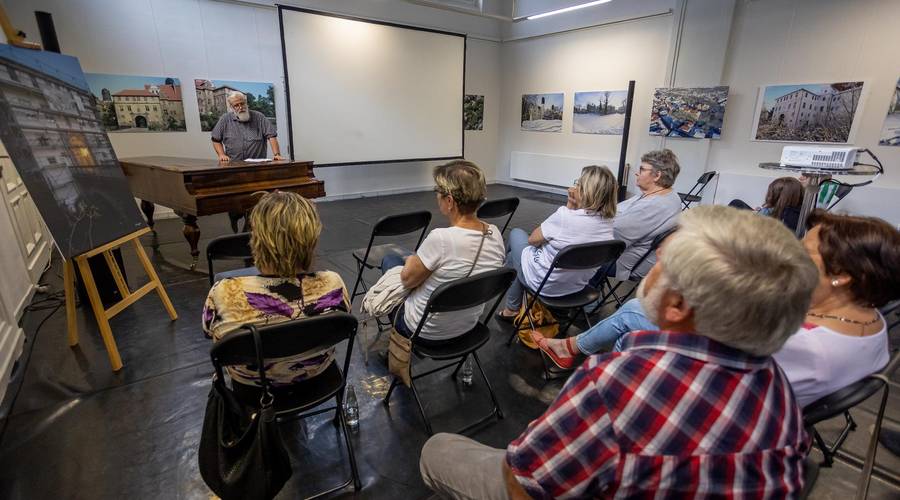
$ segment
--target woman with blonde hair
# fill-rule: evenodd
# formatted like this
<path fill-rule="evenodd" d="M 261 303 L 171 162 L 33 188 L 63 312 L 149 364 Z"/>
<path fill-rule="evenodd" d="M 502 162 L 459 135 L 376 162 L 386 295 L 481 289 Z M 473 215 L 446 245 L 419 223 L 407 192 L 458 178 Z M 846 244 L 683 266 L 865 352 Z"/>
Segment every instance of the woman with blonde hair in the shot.
<path fill-rule="evenodd" d="M 519 228 L 515 228 L 510 232 L 507 265 L 516 269 L 518 278 L 508 290 L 505 309 L 498 313 L 499 319 L 512 322 L 522 304 L 524 288 L 537 289 L 557 254 L 570 245 L 604 241 L 613 239 L 613 220 L 616 214 L 617 182 L 610 170 L 604 166 L 587 166 L 582 169 L 581 175 L 568 190 L 567 204 L 559 208 L 530 234 Z M 566 295 L 582 290 L 597 270 L 567 270 L 553 270 L 540 294 L 553 297 Z"/>
<path fill-rule="evenodd" d="M 347 291 L 340 275 L 331 271 L 310 272 L 311 264 L 322 227 L 317 211 L 312 203 L 298 194 L 290 192 L 274 192 L 263 195 L 248 217 L 252 228 L 250 246 L 259 275 L 226 278 L 214 284 L 208 294 L 202 313 L 202 329 L 215 342 L 246 324 L 266 325 L 329 312 L 350 310 Z M 318 352 L 308 352 L 295 357 L 266 360 L 266 375 L 273 386 L 285 386 L 319 374 L 332 363 L 334 355 L 333 348 Z M 258 375 L 255 369 L 238 366 L 227 368 L 233 381 L 247 385 L 258 385 Z"/>
<path fill-rule="evenodd" d="M 469 161 L 457 160 L 435 168 L 433 175 L 436 199 L 440 212 L 450 220 L 450 227 L 433 229 L 425 238 L 415 254 L 409 256 L 387 255 L 382 262 L 382 271 L 402 265 L 401 280 L 405 288 L 412 290 L 394 316 L 394 326 L 399 334 L 411 337 L 423 315 L 430 296 L 440 284 L 502 267 L 505 249 L 499 229 L 478 219 L 476 211 L 486 197 L 486 185 L 483 173 L 477 165 Z M 465 310 L 433 314 L 429 316 L 416 341 L 421 344 L 442 342 L 463 334 L 475 326 L 483 310 L 482 305 Z"/>

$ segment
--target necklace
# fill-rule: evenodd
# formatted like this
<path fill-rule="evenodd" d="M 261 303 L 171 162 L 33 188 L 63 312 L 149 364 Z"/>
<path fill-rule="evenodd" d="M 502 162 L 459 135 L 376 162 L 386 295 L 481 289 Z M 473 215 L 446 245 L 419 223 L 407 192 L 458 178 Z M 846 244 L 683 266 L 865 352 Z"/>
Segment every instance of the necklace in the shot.
<path fill-rule="evenodd" d="M 813 317 L 824 319 L 832 319 L 851 324 L 860 325 L 860 337 L 865 333 L 865 327 L 873 324 L 879 321 L 880 317 L 877 313 L 873 319 L 868 321 L 861 321 L 848 318 L 842 316 L 823 314 L 808 312 L 807 315 Z"/>
<path fill-rule="evenodd" d="M 647 193 L 642 194 L 639 198 L 639 200 L 649 196 L 665 190 L 670 188 L 660 188 L 660 189 Z"/>

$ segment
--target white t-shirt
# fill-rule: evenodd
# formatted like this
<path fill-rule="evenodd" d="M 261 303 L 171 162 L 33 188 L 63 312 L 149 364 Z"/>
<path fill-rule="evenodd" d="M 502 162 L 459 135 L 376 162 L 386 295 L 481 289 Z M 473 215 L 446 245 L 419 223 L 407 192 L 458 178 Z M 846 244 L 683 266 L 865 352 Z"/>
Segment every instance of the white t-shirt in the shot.
<path fill-rule="evenodd" d="M 889 352 L 887 332 L 885 327 L 878 333 L 862 337 L 849 336 L 819 325 L 805 323 L 798 332 L 791 336 L 780 350 L 773 355 L 787 376 L 800 406 L 803 407 L 819 399 L 861 379 L 885 366 L 889 359 Z"/>
<path fill-rule="evenodd" d="M 404 321 L 410 331 L 414 332 L 423 314 L 429 298 L 439 285 L 465 277 L 472 265 L 482 238 L 482 232 L 458 227 L 434 228 L 422 243 L 416 253 L 426 268 L 432 271 L 431 275 L 418 287 L 411 292 L 404 304 Z M 468 309 L 446 313 L 436 313 L 429 316 L 420 334 L 421 338 L 432 340 L 442 340 L 459 336 L 474 327 L 485 306 L 481 305 Z M 477 274 L 502 267 L 505 259 L 505 248 L 502 236 L 496 225 L 488 224 L 490 234 L 485 237 L 483 247 L 471 275 Z"/>
<path fill-rule="evenodd" d="M 589 213 L 583 209 L 574 210 L 562 206 L 541 224 L 541 231 L 546 242 L 540 247 L 528 246 L 524 249 L 521 257 L 523 278 L 530 289 L 536 290 L 559 251 L 571 245 L 613 240 L 613 219 L 606 219 L 598 215 Z M 595 273 L 596 269 L 579 270 L 561 269 L 553 272 L 542 290 L 541 295 L 556 297 L 581 291 Z"/>

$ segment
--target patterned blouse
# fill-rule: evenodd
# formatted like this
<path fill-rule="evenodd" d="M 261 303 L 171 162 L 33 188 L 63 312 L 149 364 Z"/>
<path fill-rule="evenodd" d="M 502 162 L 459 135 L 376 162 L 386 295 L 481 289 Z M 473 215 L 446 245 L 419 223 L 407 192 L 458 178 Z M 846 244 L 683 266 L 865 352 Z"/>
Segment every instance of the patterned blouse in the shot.
<path fill-rule="evenodd" d="M 302 279 L 294 278 L 251 276 L 224 279 L 216 283 L 210 290 L 202 311 L 202 327 L 205 334 L 215 342 L 246 324 L 266 325 L 309 316 L 314 316 L 332 311 L 349 311 L 348 293 L 340 276 L 331 270 L 301 275 Z M 304 353 L 298 356 L 284 358 L 266 359 L 266 375 L 273 386 L 290 384 L 320 374 L 331 364 L 334 358 L 334 349 L 330 348 L 324 351 Z M 245 366 L 226 367 L 233 380 L 249 385 L 260 385 L 257 372 Z"/>

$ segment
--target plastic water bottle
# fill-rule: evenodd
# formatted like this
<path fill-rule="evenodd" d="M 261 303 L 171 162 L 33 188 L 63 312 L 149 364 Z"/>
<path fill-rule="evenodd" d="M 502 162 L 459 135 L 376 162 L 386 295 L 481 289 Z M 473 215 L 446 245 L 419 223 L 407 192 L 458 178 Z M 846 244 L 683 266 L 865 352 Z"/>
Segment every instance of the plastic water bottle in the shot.
<path fill-rule="evenodd" d="M 471 358 L 467 358 L 464 363 L 461 369 L 460 374 L 460 379 L 464 386 L 471 386 L 473 383 L 473 369 L 472 362 Z"/>
<path fill-rule="evenodd" d="M 344 405 L 344 409 L 346 422 L 351 430 L 357 430 L 359 423 L 359 409 L 358 402 L 354 387 L 353 385 L 348 385 Z"/>

